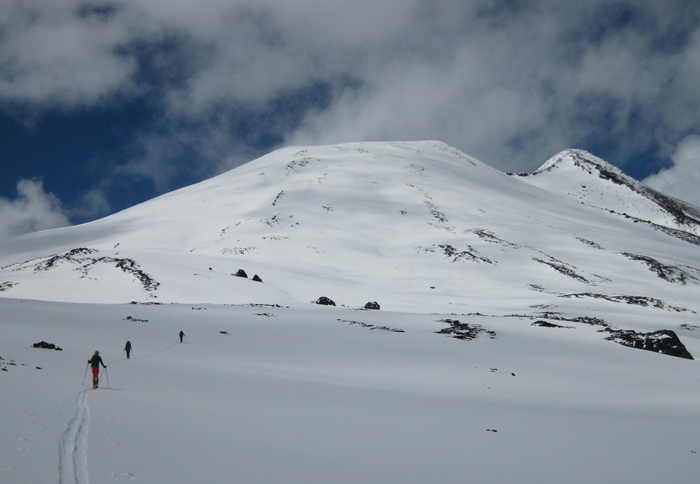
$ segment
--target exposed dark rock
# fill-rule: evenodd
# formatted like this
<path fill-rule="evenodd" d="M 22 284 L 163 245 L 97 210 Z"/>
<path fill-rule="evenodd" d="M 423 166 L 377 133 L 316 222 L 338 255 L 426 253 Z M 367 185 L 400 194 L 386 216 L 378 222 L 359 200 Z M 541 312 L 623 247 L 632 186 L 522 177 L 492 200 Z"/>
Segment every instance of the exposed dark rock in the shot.
<path fill-rule="evenodd" d="M 5 281 L 7 282 L 0 283 L 0 292 L 6 291 L 9 289 L 11 289 L 15 285 L 17 284 L 10 281 Z"/>
<path fill-rule="evenodd" d="M 335 302 L 329 298 L 324 296 L 325 297 L 320 297 L 316 302 L 316 304 L 323 305 L 332 306 L 336 306 Z"/>
<path fill-rule="evenodd" d="M 613 341 L 622 345 L 677 357 L 693 360 L 693 357 L 680 340 L 674 331 L 670 330 L 662 330 L 646 333 L 641 333 L 631 330 L 613 330 L 609 328 L 603 331 L 610 333 L 606 340 Z"/>
<path fill-rule="evenodd" d="M 284 192 L 283 190 L 279 192 L 275 198 L 272 203 L 273 206 L 277 205 L 283 197 L 284 196 Z"/>
<path fill-rule="evenodd" d="M 518 248 L 517 244 L 512 243 L 499 238 L 493 233 L 487 230 L 483 229 L 474 229 L 469 231 L 473 233 L 486 242 L 491 243 L 502 245 L 513 248 Z"/>
<path fill-rule="evenodd" d="M 33 347 L 36 348 L 49 349 L 58 351 L 62 351 L 62 348 L 59 347 L 51 343 L 48 343 L 44 341 L 41 341 L 41 342 L 33 344 Z"/>
<path fill-rule="evenodd" d="M 569 265 L 555 259 L 548 261 L 543 260 L 539 258 L 534 258 L 532 259 L 540 263 L 548 266 L 564 275 L 565 275 L 585 284 L 590 284 L 590 282 L 584 277 L 576 273 Z"/>
<path fill-rule="evenodd" d="M 51 269 L 61 262 L 68 261 L 75 261 L 75 256 L 87 256 L 98 251 L 94 249 L 82 248 L 76 248 L 62 255 L 54 255 L 49 257 L 38 263 L 34 267 L 34 271 L 45 271 Z"/>
<path fill-rule="evenodd" d="M 477 338 L 480 333 L 485 333 L 492 339 L 496 339 L 496 333 L 493 331 L 485 330 L 482 326 L 475 324 L 461 323 L 459 320 L 446 319 L 437 321 L 450 324 L 450 327 L 437 331 L 436 334 L 445 334 L 450 335 L 454 338 L 464 340 L 472 340 Z"/>
<path fill-rule="evenodd" d="M 532 323 L 532 326 L 546 327 L 551 328 L 559 328 L 572 329 L 575 327 L 569 326 L 564 326 L 552 323 L 543 320 L 539 320 Z"/>
<path fill-rule="evenodd" d="M 110 257 L 104 257 L 94 258 L 89 256 L 99 251 L 95 249 L 83 248 L 77 248 L 61 255 L 54 255 L 47 257 L 36 259 L 20 264 L 14 264 L 11 266 L 20 266 L 15 271 L 25 270 L 31 267 L 36 272 L 42 272 L 50 270 L 56 267 L 60 264 L 67 262 L 79 266 L 74 270 L 82 273 L 84 277 L 88 277 L 91 270 L 98 265 L 103 264 L 113 264 L 122 271 L 135 277 L 142 285 L 146 291 L 153 291 L 157 289 L 160 284 L 151 278 L 148 274 L 144 272 L 134 260 Z"/>
<path fill-rule="evenodd" d="M 365 309 L 372 310 L 380 310 L 380 305 L 375 301 L 371 302 L 367 302 L 364 307 Z"/>
<path fill-rule="evenodd" d="M 243 306 L 259 308 L 269 307 L 272 308 L 289 308 L 289 306 L 283 306 L 276 304 L 268 304 L 252 303 L 248 304 L 237 305 L 239 306 Z"/>
<path fill-rule="evenodd" d="M 626 257 L 632 260 L 642 262 L 646 264 L 650 271 L 656 273 L 658 277 L 669 282 L 685 285 L 689 282 L 700 283 L 700 279 L 690 274 L 690 273 L 687 269 L 693 270 L 697 272 L 697 269 L 688 267 L 684 268 L 677 266 L 664 264 L 653 258 L 648 256 L 629 253 L 621 253 Z"/>
<path fill-rule="evenodd" d="M 291 172 L 296 172 L 300 168 L 304 167 L 311 163 L 315 159 L 308 157 L 298 160 L 292 160 L 285 166 L 287 170 L 287 176 Z"/>
<path fill-rule="evenodd" d="M 242 269 L 239 269 L 234 275 L 234 276 L 239 277 L 246 278 L 248 277 L 246 272 Z"/>
<path fill-rule="evenodd" d="M 603 250 L 607 250 L 598 244 L 595 242 L 579 237 L 577 237 L 577 241 L 578 240 L 584 244 L 596 249 Z"/>
<path fill-rule="evenodd" d="M 491 264 L 494 262 L 482 255 L 475 249 L 471 246 L 467 246 L 467 250 L 461 251 L 448 244 L 443 245 L 434 245 L 427 247 L 419 246 L 415 248 L 417 251 L 426 253 L 443 252 L 446 258 L 451 258 L 453 263 L 466 260 L 480 263 L 482 262 Z"/>
<path fill-rule="evenodd" d="M 611 302 L 620 303 L 624 303 L 632 305 L 638 305 L 644 307 L 650 307 L 658 309 L 663 309 L 676 312 L 686 312 L 690 311 L 689 309 L 666 305 L 663 301 L 658 299 L 644 296 L 610 295 L 590 293 L 579 293 L 575 294 L 569 294 L 558 296 L 564 298 L 586 298 L 586 297 L 606 300 Z"/>
<path fill-rule="evenodd" d="M 585 324 L 593 326 L 601 326 L 605 328 L 609 328 L 610 326 L 605 320 L 598 318 L 585 316 L 573 317 L 563 317 L 558 313 L 546 312 L 541 316 L 550 320 L 571 322 Z"/>
<path fill-rule="evenodd" d="M 430 202 L 426 201 L 424 202 L 434 218 L 441 223 L 445 223 L 449 221 L 448 220 L 444 213 L 440 212 L 435 205 Z"/>
<path fill-rule="evenodd" d="M 254 281 L 263 283 L 261 282 L 263 282 L 261 278 L 256 274 L 255 274 L 252 279 Z"/>
<path fill-rule="evenodd" d="M 350 323 L 348 324 L 353 325 L 357 325 L 372 330 L 376 330 L 392 332 L 401 333 L 406 332 L 402 329 L 392 328 L 385 326 L 379 326 L 361 322 L 355 321 L 350 320 L 338 319 L 338 321 Z"/>
<path fill-rule="evenodd" d="M 697 208 L 689 205 L 684 202 L 672 198 L 648 187 L 644 186 L 641 191 L 644 196 L 656 203 L 674 217 L 677 224 L 692 227 L 700 226 L 700 213 L 697 212 Z"/>
<path fill-rule="evenodd" d="M 641 223 L 655 230 L 665 233 L 665 234 L 695 245 L 700 245 L 700 237 L 690 232 L 659 224 L 630 215 L 626 213 L 620 213 L 610 209 L 609 212 L 616 215 L 620 215 L 636 223 Z"/>

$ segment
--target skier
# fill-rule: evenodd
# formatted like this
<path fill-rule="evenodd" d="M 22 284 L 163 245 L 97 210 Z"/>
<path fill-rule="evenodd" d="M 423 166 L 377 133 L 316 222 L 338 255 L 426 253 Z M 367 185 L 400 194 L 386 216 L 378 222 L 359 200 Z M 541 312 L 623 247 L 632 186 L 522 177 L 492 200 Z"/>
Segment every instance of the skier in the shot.
<path fill-rule="evenodd" d="M 183 338 L 185 335 L 183 331 L 180 331 L 179 336 L 181 344 L 183 342 Z"/>
<path fill-rule="evenodd" d="M 125 346 L 124 350 L 126 353 L 127 360 L 128 359 L 130 359 L 130 355 L 132 348 L 130 341 L 127 341 Z"/>
<path fill-rule="evenodd" d="M 107 366 L 104 363 L 99 355 L 99 351 L 95 351 L 94 355 L 88 361 L 92 368 L 93 380 L 93 388 L 97 389 L 99 380 L 99 365 L 101 364 L 106 370 Z"/>

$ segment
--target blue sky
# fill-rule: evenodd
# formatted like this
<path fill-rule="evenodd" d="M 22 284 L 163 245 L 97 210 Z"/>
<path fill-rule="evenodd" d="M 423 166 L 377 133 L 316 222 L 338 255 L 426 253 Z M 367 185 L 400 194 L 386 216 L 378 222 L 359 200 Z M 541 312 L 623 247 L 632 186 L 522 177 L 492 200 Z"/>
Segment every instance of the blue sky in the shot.
<path fill-rule="evenodd" d="M 0 7 L 0 238 L 92 220 L 231 169 L 281 146 L 381 140 L 440 139 L 503 171 L 529 171 L 564 148 L 583 148 L 669 194 L 700 205 L 696 187 L 700 177 L 700 10 L 694 2 L 506 0 L 356 0 L 352 1 L 210 0 L 206 2 L 139 0 L 7 0 Z"/>

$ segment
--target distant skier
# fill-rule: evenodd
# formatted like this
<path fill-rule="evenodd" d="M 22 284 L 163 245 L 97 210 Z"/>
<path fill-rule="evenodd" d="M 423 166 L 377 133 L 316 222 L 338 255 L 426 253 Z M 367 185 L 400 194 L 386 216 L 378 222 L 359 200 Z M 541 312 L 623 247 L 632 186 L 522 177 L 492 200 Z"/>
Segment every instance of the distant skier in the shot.
<path fill-rule="evenodd" d="M 185 335 L 183 331 L 180 331 L 179 336 L 181 344 L 183 342 L 183 338 Z"/>
<path fill-rule="evenodd" d="M 106 370 L 107 366 L 104 363 L 99 355 L 99 351 L 95 351 L 94 355 L 88 361 L 92 368 L 93 380 L 93 388 L 97 389 L 99 380 L 99 365 L 101 364 Z"/>
<path fill-rule="evenodd" d="M 130 354 L 132 350 L 132 347 L 130 341 L 127 341 L 125 346 L 124 350 L 126 353 L 127 360 L 128 359 L 130 359 Z"/>

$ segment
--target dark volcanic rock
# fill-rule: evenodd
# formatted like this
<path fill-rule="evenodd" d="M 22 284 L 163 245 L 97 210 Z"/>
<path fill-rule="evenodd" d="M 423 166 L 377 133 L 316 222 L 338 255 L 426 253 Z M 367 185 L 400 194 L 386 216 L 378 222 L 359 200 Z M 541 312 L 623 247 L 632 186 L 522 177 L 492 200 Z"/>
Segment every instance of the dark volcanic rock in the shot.
<path fill-rule="evenodd" d="M 642 262 L 648 266 L 649 270 L 657 274 L 658 277 L 669 282 L 685 285 L 689 282 L 698 283 L 700 280 L 691 274 L 688 269 L 694 269 L 686 267 L 685 269 L 679 266 L 663 264 L 657 260 L 647 256 L 623 252 L 622 254 L 632 260 Z"/>
<path fill-rule="evenodd" d="M 252 279 L 254 281 L 259 282 L 263 282 L 261 278 L 256 274 L 255 274 Z"/>
<path fill-rule="evenodd" d="M 485 333 L 492 339 L 496 339 L 496 332 L 488 330 L 477 324 L 462 323 L 458 320 L 444 319 L 437 322 L 447 323 L 451 326 L 435 332 L 437 334 L 444 334 L 449 335 L 454 338 L 468 341 L 477 338 L 480 333 Z"/>
<path fill-rule="evenodd" d="M 534 322 L 533 321 L 532 326 L 546 327 L 551 328 L 560 328 L 573 329 L 573 327 L 571 326 L 565 326 L 552 323 L 542 320 L 538 320 Z"/>
<path fill-rule="evenodd" d="M 336 306 L 335 302 L 329 298 L 327 297 L 320 297 L 316 302 L 316 304 L 323 305 L 332 306 Z"/>
<path fill-rule="evenodd" d="M 611 334 L 606 340 L 613 341 L 622 345 L 634 348 L 642 349 L 655 352 L 677 357 L 693 360 L 693 357 L 680 340 L 674 331 L 670 330 L 663 330 L 647 333 L 639 333 L 632 330 L 613 330 L 608 328 L 603 330 Z"/>
<path fill-rule="evenodd" d="M 367 302 L 364 308 L 370 310 L 380 310 L 380 305 L 375 301 L 371 302 Z"/>
<path fill-rule="evenodd" d="M 58 351 L 62 351 L 62 348 L 59 347 L 51 343 L 48 343 L 44 341 L 41 341 L 41 342 L 33 344 L 34 349 L 35 348 L 50 349 Z"/>
<path fill-rule="evenodd" d="M 246 272 L 242 269 L 239 269 L 234 275 L 237 277 L 241 277 L 246 278 L 248 277 Z"/>

